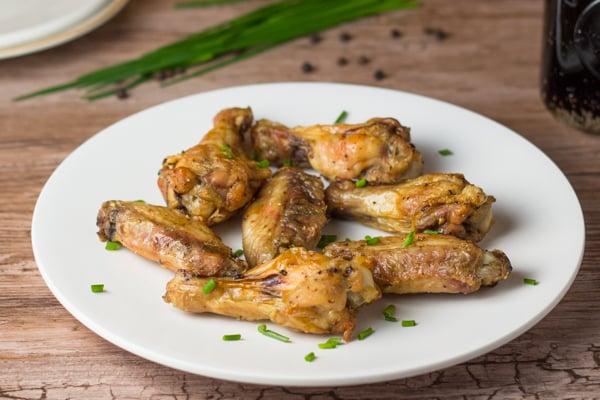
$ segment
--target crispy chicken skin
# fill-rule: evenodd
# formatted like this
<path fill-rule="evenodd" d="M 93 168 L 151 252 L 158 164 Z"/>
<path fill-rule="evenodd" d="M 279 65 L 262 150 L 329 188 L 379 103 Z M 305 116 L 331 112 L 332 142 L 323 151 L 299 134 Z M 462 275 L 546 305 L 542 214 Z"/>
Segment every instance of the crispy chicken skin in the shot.
<path fill-rule="evenodd" d="M 416 234 L 411 244 L 404 246 L 406 236 L 393 236 L 381 238 L 378 243 L 370 245 L 364 240 L 333 243 L 325 247 L 324 254 L 331 257 L 339 257 L 353 261 L 371 270 L 376 283 L 384 293 L 461 293 L 465 294 L 477 291 L 482 286 L 492 286 L 508 277 L 512 269 L 509 259 L 501 250 L 485 251 L 470 241 L 460 239 L 450 235 L 436 234 Z"/>
<path fill-rule="evenodd" d="M 247 261 L 251 267 L 270 260 L 288 248 L 295 246 L 300 246 L 309 249 L 314 249 L 320 238 L 322 229 L 327 222 L 324 186 L 320 178 L 295 167 L 283 167 L 277 171 L 271 180 L 262 187 L 256 199 L 245 211 L 242 222 L 242 237 L 244 254 Z"/>
<path fill-rule="evenodd" d="M 186 270 L 200 276 L 234 276 L 247 269 L 244 261 L 233 257 L 232 251 L 201 221 L 190 218 L 178 210 L 139 202 L 121 201 L 114 200 L 104 202 L 98 212 L 97 219 L 98 235 L 101 241 L 116 241 L 140 256 L 156 262 L 173 271 Z"/>
<path fill-rule="evenodd" d="M 350 340 L 351 334 L 356 324 L 354 309 L 379 298 L 381 293 L 374 283 L 370 271 L 341 259 L 332 259 L 316 252 L 297 247 L 285 251 L 274 259 L 249 270 L 240 277 L 230 278 L 215 278 L 216 286 L 210 293 L 204 293 L 203 288 L 209 279 L 196 277 L 185 271 L 181 271 L 168 283 L 164 300 L 185 311 L 197 313 L 208 312 L 248 320 L 269 320 L 280 325 L 307 333 L 324 334 L 343 334 L 345 340 Z"/>
<path fill-rule="evenodd" d="M 355 220 L 372 227 L 392 233 L 407 233 L 411 231 L 421 232 L 428 229 L 475 241 L 481 240 L 493 225 L 492 204 L 495 200 L 494 196 L 486 195 L 482 189 L 469 183 L 462 174 L 450 174 L 439 173 L 425 175 L 396 184 L 388 185 L 368 186 L 357 188 L 354 182 L 337 180 L 331 183 L 326 190 L 326 199 L 329 211 L 335 216 Z"/>
<path fill-rule="evenodd" d="M 268 160 L 275 165 L 281 165 L 285 160 L 303 168 L 311 167 L 329 180 L 339 179 L 365 179 L 371 183 L 393 183 L 408 178 L 416 177 L 422 173 L 423 165 L 421 153 L 411 144 L 409 128 L 403 126 L 394 118 L 373 118 L 362 124 L 344 124 L 301 126 L 290 128 L 270 120 L 259 120 L 250 131 L 252 147 L 259 158 Z"/>
<path fill-rule="evenodd" d="M 158 186 L 168 207 L 184 210 L 187 214 L 204 222 L 210 226 L 228 219 L 248 203 L 260 187 L 271 175 L 270 168 L 261 168 L 245 154 L 243 146 L 243 136 L 253 123 L 253 115 L 250 108 L 231 108 L 222 110 L 215 116 L 213 127 L 205 136 L 200 143 L 179 154 L 169 156 L 164 159 L 158 178 Z"/>

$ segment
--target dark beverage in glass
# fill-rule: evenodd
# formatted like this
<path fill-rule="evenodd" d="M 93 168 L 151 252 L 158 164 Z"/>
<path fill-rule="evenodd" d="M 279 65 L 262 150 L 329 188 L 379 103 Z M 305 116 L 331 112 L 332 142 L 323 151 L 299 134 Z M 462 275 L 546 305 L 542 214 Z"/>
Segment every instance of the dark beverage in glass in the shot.
<path fill-rule="evenodd" d="M 600 0 L 546 0 L 545 9 L 544 40 L 542 65 L 541 88 L 542 99 L 549 110 L 558 120 L 584 131 L 600 134 Z"/>

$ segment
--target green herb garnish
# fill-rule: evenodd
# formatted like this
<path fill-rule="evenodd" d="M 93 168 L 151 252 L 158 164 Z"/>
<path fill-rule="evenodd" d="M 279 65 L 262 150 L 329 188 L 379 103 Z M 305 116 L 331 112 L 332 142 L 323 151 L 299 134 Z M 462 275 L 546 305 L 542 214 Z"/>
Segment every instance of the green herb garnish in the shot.
<path fill-rule="evenodd" d="M 92 284 L 91 287 L 91 291 L 94 293 L 100 293 L 104 291 L 104 284 Z"/>
<path fill-rule="evenodd" d="M 318 244 L 317 245 L 318 248 L 322 249 L 329 244 L 335 242 L 337 239 L 337 235 L 322 235 L 319 240 Z"/>
<path fill-rule="evenodd" d="M 214 278 L 210 278 L 204 286 L 203 285 L 202 291 L 204 294 L 208 294 L 212 292 L 215 289 L 216 285 L 216 281 Z"/>
<path fill-rule="evenodd" d="M 523 281 L 526 284 L 533 285 L 537 285 L 539 282 L 537 280 L 530 278 L 524 278 Z"/>
<path fill-rule="evenodd" d="M 346 110 L 342 111 L 335 121 L 334 123 L 336 124 L 345 121 L 346 118 L 348 114 Z"/>
<path fill-rule="evenodd" d="M 225 341 L 236 341 L 241 340 L 241 334 L 229 334 L 227 335 L 223 335 L 222 340 Z"/>
<path fill-rule="evenodd" d="M 384 319 L 387 321 L 393 322 L 397 322 L 399 320 L 394 316 L 395 310 L 395 305 L 391 304 L 390 303 L 383 311 Z"/>
<path fill-rule="evenodd" d="M 442 149 L 438 151 L 439 154 L 443 156 L 447 156 L 455 154 L 449 149 Z"/>
<path fill-rule="evenodd" d="M 162 86 L 180 82 L 249 58 L 297 38 L 310 35 L 328 29 L 346 22 L 395 10 L 416 8 L 420 4 L 414 0 L 329 0 L 326 4 L 321 0 L 282 0 L 262 6 L 233 19 L 220 23 L 127 61 L 95 70 L 80 76 L 71 81 L 23 95 L 13 99 L 18 100 L 74 89 L 85 90 L 84 99 L 93 100 L 126 92 L 157 77 L 165 77 L 165 71 L 179 71 L 180 73 L 162 82 Z M 183 2 L 176 6 L 181 8 L 195 5 L 208 5 L 195 2 Z"/>
<path fill-rule="evenodd" d="M 335 348 L 342 343 L 342 339 L 338 337 L 331 337 L 333 338 L 329 338 L 326 342 L 318 344 L 318 347 L 322 349 L 333 349 Z"/>
<path fill-rule="evenodd" d="M 381 240 L 381 238 L 380 236 L 372 237 L 368 235 L 366 235 L 365 238 L 366 244 L 370 246 L 375 245 Z"/>
<path fill-rule="evenodd" d="M 231 159 L 233 158 L 233 154 L 229 145 L 224 145 L 220 147 L 220 149 L 223 154 L 227 159 Z"/>
<path fill-rule="evenodd" d="M 264 159 L 266 160 L 257 161 L 256 164 L 259 168 L 265 168 L 269 167 L 270 164 L 268 160 Z"/>
<path fill-rule="evenodd" d="M 405 320 L 401 321 L 401 326 L 404 327 L 411 327 L 416 326 L 416 324 L 415 320 Z"/>
<path fill-rule="evenodd" d="M 316 357 L 314 352 L 310 352 L 304 357 L 305 361 L 310 362 L 312 362 Z"/>
<path fill-rule="evenodd" d="M 236 250 L 233 254 L 234 257 L 236 258 L 241 257 L 244 253 L 243 249 L 240 249 Z"/>
<path fill-rule="evenodd" d="M 403 242 L 402 246 L 403 248 L 407 248 L 409 246 L 413 243 L 416 233 L 413 231 L 412 231 L 409 233 L 408 234 Z"/>
<path fill-rule="evenodd" d="M 119 242 L 115 241 L 108 241 L 107 243 L 106 241 L 105 249 L 111 251 L 112 251 L 120 249 L 121 245 Z"/>
<path fill-rule="evenodd" d="M 356 180 L 355 187 L 357 188 L 361 188 L 366 186 L 368 182 L 367 181 L 367 180 L 363 178 L 357 181 Z"/>
<path fill-rule="evenodd" d="M 440 234 L 440 231 L 438 230 L 426 229 L 422 232 L 425 234 Z"/>
<path fill-rule="evenodd" d="M 362 331 L 358 334 L 358 340 L 363 340 L 367 338 L 369 336 L 374 333 L 374 330 L 370 327 Z"/>
<path fill-rule="evenodd" d="M 271 330 L 267 329 L 266 324 L 262 324 L 258 326 L 258 331 L 264 335 L 277 340 L 284 342 L 290 342 L 290 341 L 289 337 L 283 335 Z"/>

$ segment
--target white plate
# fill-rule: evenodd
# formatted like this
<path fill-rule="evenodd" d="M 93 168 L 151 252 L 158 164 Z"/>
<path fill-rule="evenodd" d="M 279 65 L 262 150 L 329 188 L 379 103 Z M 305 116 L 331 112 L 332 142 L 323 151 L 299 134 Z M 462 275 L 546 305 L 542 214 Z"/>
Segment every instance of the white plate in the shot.
<path fill-rule="evenodd" d="M 52 47 L 74 39 L 98 27 L 107 21 L 124 7 L 128 0 L 50 0 L 0 0 L 0 59 L 9 58 L 31 53 Z"/>
<path fill-rule="evenodd" d="M 352 385 L 413 376 L 460 363 L 495 349 L 528 330 L 560 301 L 577 274 L 584 247 L 584 223 L 579 202 L 567 179 L 546 155 L 518 134 L 482 116 L 450 104 L 417 95 L 384 89 L 340 84 L 308 83 L 279 83 L 228 88 L 187 97 L 153 107 L 114 124 L 85 142 L 55 170 L 40 194 L 33 217 L 32 242 L 37 264 L 49 288 L 69 312 L 98 335 L 137 355 L 177 369 L 221 379 L 263 384 L 302 386 Z M 317 345 L 326 337 L 297 333 L 268 323 L 270 328 L 292 337 L 292 343 L 281 343 L 257 333 L 257 324 L 211 315 L 184 314 L 161 300 L 172 273 L 125 250 L 107 252 L 96 236 L 96 212 L 104 199 L 142 200 L 163 205 L 155 180 L 163 158 L 192 146 L 210 129 L 213 116 L 221 109 L 235 106 L 251 106 L 256 118 L 269 118 L 289 125 L 333 122 L 342 110 L 348 110 L 348 122 L 361 122 L 373 116 L 395 117 L 412 128 L 413 143 L 423 152 L 427 171 L 463 172 L 469 180 L 498 198 L 494 207 L 497 222 L 481 246 L 505 250 L 515 269 L 508 280 L 470 295 L 433 295 L 389 296 L 359 313 L 357 332 L 371 326 L 376 332 L 364 341 L 355 340 L 332 350 L 320 350 Z M 327 226 L 324 232 L 359 239 L 379 232 L 351 223 L 337 223 Z M 242 247 L 238 220 L 216 229 L 234 250 Z M 415 319 L 418 325 L 409 329 L 383 320 L 381 310 L 390 303 L 396 304 L 399 319 Z M 244 339 L 238 342 L 221 341 L 224 334 L 241 333 Z M 94 294 L 89 288 L 92 283 L 105 283 L 106 293 Z M 303 356 L 312 351 L 318 356 L 313 363 L 306 362 Z M 442 157 L 437 150 L 450 148 L 455 155 Z M 539 280 L 538 286 L 523 284 L 524 277 Z"/>

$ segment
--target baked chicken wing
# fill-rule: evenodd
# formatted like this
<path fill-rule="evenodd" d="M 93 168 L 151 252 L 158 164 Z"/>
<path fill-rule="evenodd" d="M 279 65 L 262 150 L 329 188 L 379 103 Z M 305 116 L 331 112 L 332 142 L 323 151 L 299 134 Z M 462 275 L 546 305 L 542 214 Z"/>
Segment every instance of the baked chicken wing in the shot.
<path fill-rule="evenodd" d="M 290 128 L 270 120 L 260 120 L 253 127 L 250 134 L 253 149 L 259 158 L 268 160 L 275 165 L 280 165 L 286 161 L 303 168 L 311 167 L 329 180 L 339 179 L 365 179 L 371 183 L 390 183 L 417 176 L 422 173 L 423 165 L 421 153 L 410 143 L 410 130 L 392 118 L 373 118 L 362 124 L 344 124 L 301 126 Z"/>
<path fill-rule="evenodd" d="M 447 174 L 439 173 L 425 175 L 396 184 L 358 187 L 351 181 L 334 181 L 326 188 L 326 199 L 329 210 L 332 214 L 343 218 L 355 220 L 372 227 L 389 232 L 396 233 L 421 232 L 429 229 L 475 241 L 480 241 L 493 225 L 492 205 L 495 201 L 494 196 L 486 195 L 482 189 L 469 183 L 462 174 Z"/>
<path fill-rule="evenodd" d="M 477 291 L 481 286 L 492 286 L 508 277 L 512 269 L 509 259 L 501 250 L 485 251 L 470 241 L 460 239 L 453 236 L 440 234 L 416 234 L 410 245 L 407 236 L 398 236 L 382 237 L 376 244 L 369 244 L 366 240 L 339 242 L 330 244 L 324 248 L 324 254 L 331 257 L 339 257 L 359 264 L 371 270 L 376 283 L 384 293 L 469 293 Z"/>
<path fill-rule="evenodd" d="M 253 114 L 249 108 L 231 108 L 220 111 L 214 118 L 214 126 L 205 136 L 200 143 L 178 154 L 166 157 L 159 172 L 158 185 L 168 207 L 185 210 L 187 214 L 204 222 L 210 226 L 226 220 L 237 212 L 249 202 L 260 187 L 271 175 L 270 168 L 261 168 L 257 162 L 250 159 L 245 152 L 243 146 L 243 136 L 253 123 Z"/>
<path fill-rule="evenodd" d="M 185 311 L 197 313 L 209 312 L 246 320 L 269 320 L 280 325 L 308 333 L 324 334 L 343 334 L 345 340 L 349 340 L 356 323 L 355 316 L 355 309 L 379 298 L 381 293 L 374 283 L 370 271 L 360 266 L 356 267 L 350 262 L 340 259 L 332 259 L 316 252 L 297 247 L 286 251 L 272 260 L 247 271 L 242 276 L 233 278 L 215 278 L 216 286 L 208 294 L 202 290 L 210 279 L 197 277 L 185 271 L 179 272 L 167 285 L 165 301 Z"/>
<path fill-rule="evenodd" d="M 113 241 L 118 242 L 138 255 L 158 263 L 170 270 L 188 270 L 196 275 L 207 276 L 233 276 L 242 273 L 247 267 L 244 261 L 233 257 L 232 250 L 201 221 L 192 219 L 175 209 L 138 202 L 112 200 L 104 202 L 98 212 L 97 219 L 98 235 L 101 241 Z"/>
<path fill-rule="evenodd" d="M 283 167 L 277 171 L 271 180 L 262 187 L 256 199 L 245 211 L 242 222 L 242 239 L 245 258 L 251 267 L 270 260 L 285 250 L 293 246 L 314 249 L 319 240 L 323 226 L 327 223 L 326 208 L 323 181 L 318 177 L 307 173 L 300 169 L 293 167 Z"/>

